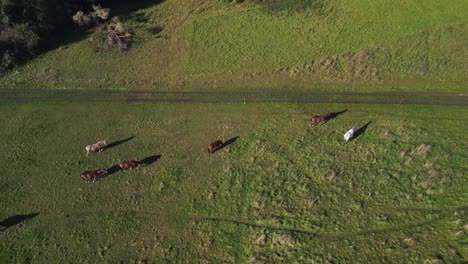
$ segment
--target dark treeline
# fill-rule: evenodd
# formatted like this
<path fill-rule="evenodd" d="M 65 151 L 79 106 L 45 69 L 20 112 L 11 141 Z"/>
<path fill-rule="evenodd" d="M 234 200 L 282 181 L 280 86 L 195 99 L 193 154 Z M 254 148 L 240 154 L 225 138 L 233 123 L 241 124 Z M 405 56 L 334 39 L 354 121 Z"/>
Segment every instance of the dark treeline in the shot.
<path fill-rule="evenodd" d="M 53 33 L 71 26 L 71 18 L 76 11 L 90 9 L 92 4 L 98 4 L 98 0 L 0 0 L 0 77 L 2 72 L 32 57 L 44 47 L 45 40 Z"/>

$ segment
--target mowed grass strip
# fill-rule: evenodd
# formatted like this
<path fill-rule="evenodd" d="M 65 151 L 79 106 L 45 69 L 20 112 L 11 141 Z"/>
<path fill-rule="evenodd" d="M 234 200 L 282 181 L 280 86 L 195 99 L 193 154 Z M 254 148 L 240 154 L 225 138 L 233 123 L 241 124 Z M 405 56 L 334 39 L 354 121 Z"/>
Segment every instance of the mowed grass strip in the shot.
<path fill-rule="evenodd" d="M 226 104 L 70 103 L 4 104 L 0 104 L 0 141 L 2 165 L 0 169 L 0 220 L 18 214 L 40 213 L 34 218 L 12 227 L 1 233 L 0 260 L 7 263 L 73 260 L 77 262 L 155 261 L 248 262 L 309 261 L 362 262 L 397 261 L 412 262 L 436 261 L 465 262 L 467 251 L 464 247 L 467 198 L 466 107 L 349 105 L 343 104 Z M 107 168 L 129 159 L 141 160 L 156 155 L 162 156 L 153 164 L 130 171 L 115 173 L 87 185 L 79 177 L 79 173 L 87 169 Z M 349 110 L 322 125 L 312 128 L 307 121 L 312 114 L 345 110 Z M 127 140 L 101 153 L 85 156 L 85 146 L 104 139 L 110 142 Z M 213 155 L 207 154 L 206 146 L 217 138 L 225 141 L 238 136 L 235 142 Z M 354 140 L 345 144 L 343 134 L 355 124 L 360 128 L 367 124 L 366 130 Z"/>

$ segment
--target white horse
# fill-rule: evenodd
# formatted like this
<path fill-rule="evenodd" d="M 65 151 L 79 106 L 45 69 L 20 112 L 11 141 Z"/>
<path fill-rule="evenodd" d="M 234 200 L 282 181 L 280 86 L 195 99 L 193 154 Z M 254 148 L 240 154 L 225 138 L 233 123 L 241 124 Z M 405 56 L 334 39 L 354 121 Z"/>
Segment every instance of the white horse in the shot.
<path fill-rule="evenodd" d="M 355 131 L 356 127 L 357 128 L 356 124 L 355 126 L 344 134 L 344 139 L 347 143 L 351 138 L 353 138 Z"/>
<path fill-rule="evenodd" d="M 86 156 L 88 156 L 90 152 L 100 152 L 104 149 L 102 148 L 107 145 L 106 141 L 104 140 L 91 145 L 86 146 L 85 148 L 87 152 Z"/>

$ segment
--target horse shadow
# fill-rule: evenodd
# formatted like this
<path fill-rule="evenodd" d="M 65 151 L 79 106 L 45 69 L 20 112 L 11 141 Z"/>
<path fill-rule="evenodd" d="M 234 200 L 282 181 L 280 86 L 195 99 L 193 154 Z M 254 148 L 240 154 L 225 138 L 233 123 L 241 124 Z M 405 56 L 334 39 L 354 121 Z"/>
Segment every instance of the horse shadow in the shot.
<path fill-rule="evenodd" d="M 368 127 L 372 122 L 373 121 L 370 121 L 363 126 L 357 130 L 355 131 L 353 137 L 349 140 L 351 141 L 355 139 L 361 135 L 364 134 Z"/>
<path fill-rule="evenodd" d="M 116 147 L 133 139 L 134 138 L 136 137 L 133 136 L 131 137 L 130 137 L 126 139 L 115 141 L 103 147 L 103 151 L 105 151 L 112 148 Z"/>
<path fill-rule="evenodd" d="M 347 109 L 344 110 L 339 112 L 335 112 L 331 113 L 328 119 L 327 118 L 327 122 L 329 120 L 331 120 L 348 111 L 347 110 Z"/>
<path fill-rule="evenodd" d="M 224 142 L 220 147 L 216 149 L 213 153 L 218 151 L 232 144 L 237 141 L 237 140 L 239 137 L 240 136 L 235 136 L 237 137 L 234 137 Z"/>
<path fill-rule="evenodd" d="M 155 156 L 150 156 L 141 160 L 142 161 L 138 161 L 145 166 L 148 166 L 154 163 L 159 160 L 162 156 L 163 155 L 153 155 Z M 107 173 L 101 176 L 100 178 L 105 178 L 121 171 L 119 165 L 113 165 L 113 166 L 107 169 Z"/>
<path fill-rule="evenodd" d="M 8 218 L 0 222 L 0 231 L 4 231 L 9 228 L 19 224 L 25 221 L 32 219 L 38 215 L 40 214 L 38 213 L 32 213 L 34 214 L 22 215 L 16 215 Z"/>
<path fill-rule="evenodd" d="M 145 166 L 148 166 L 158 161 L 162 156 L 163 155 L 153 155 L 155 156 L 150 156 L 146 158 L 145 158 L 140 161 L 139 162 Z"/>
<path fill-rule="evenodd" d="M 101 176 L 100 178 L 105 178 L 114 174 L 120 171 L 120 167 L 117 165 L 115 165 L 107 169 L 107 173 Z"/>

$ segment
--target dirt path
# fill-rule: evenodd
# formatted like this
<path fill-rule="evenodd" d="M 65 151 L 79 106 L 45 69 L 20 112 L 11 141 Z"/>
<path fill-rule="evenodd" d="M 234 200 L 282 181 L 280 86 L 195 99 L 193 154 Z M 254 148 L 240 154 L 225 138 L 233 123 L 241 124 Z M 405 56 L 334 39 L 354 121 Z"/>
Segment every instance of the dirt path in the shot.
<path fill-rule="evenodd" d="M 259 102 L 292 102 L 315 103 L 341 103 L 364 104 L 409 104 L 432 105 L 449 105 L 468 106 L 468 94 L 430 93 L 372 92 L 367 93 L 359 92 L 304 91 L 279 91 L 275 90 L 231 91 L 161 91 L 139 90 L 101 90 L 97 89 L 89 90 L 43 90 L 39 89 L 29 90 L 17 90 L 0 90 L 0 102 L 87 102 L 89 101 L 98 102 L 171 102 L 188 103 L 192 102 L 201 103 L 210 103 L 221 102 L 236 103 Z M 261 95 L 265 96 L 270 95 L 284 96 L 291 95 L 305 95 L 301 98 L 287 97 L 251 97 L 253 95 Z M 211 96 L 192 98 L 178 98 L 182 95 L 213 95 Z M 143 95 L 152 96 L 156 95 L 175 96 L 168 98 L 146 97 L 138 97 Z M 319 96 L 342 96 L 343 98 L 332 98 L 314 97 L 314 95 Z M 237 97 L 227 98 L 218 98 L 219 95 L 234 95 Z M 362 97 L 362 99 L 350 98 L 345 97 Z M 25 94 L 33 94 L 33 96 L 25 96 Z M 365 98 L 367 97 L 383 97 L 381 98 Z M 453 100 L 453 98 L 460 98 L 460 100 Z"/>
<path fill-rule="evenodd" d="M 201 99 L 197 98 L 189 99 L 174 99 L 152 98 L 65 98 L 53 98 L 41 97 L 39 98 L 20 98 L 4 99 L 0 98 L 0 102 L 14 102 L 18 103 L 23 102 L 125 102 L 130 103 L 135 102 L 158 102 L 197 103 L 219 103 L 223 102 L 228 103 L 266 102 L 280 102 L 325 103 L 340 103 L 363 104 L 408 104 L 431 105 L 443 105 L 464 106 L 468 106 L 468 102 L 458 101 L 447 101 L 425 100 L 360 100 L 336 99 L 312 99 L 290 98 L 245 98 L 247 99 L 239 98 L 211 98 Z"/>
<path fill-rule="evenodd" d="M 212 94 L 217 95 L 229 95 L 242 94 L 246 95 L 259 94 L 269 95 L 267 94 L 286 95 L 332 95 L 355 96 L 379 96 L 402 97 L 453 97 L 468 98 L 468 94 L 460 93 L 419 93 L 397 92 L 348 92 L 326 91 L 315 91 L 293 90 L 219 90 L 205 91 L 201 90 L 197 91 L 165 91 L 143 90 L 122 90 L 100 89 L 75 89 L 71 90 L 27 89 L 0 89 L 0 94 L 21 93 L 37 93 L 62 92 L 77 92 L 85 94 L 96 93 L 128 94 L 162 94 L 166 95 L 170 94 L 191 95 L 208 95 Z"/>

